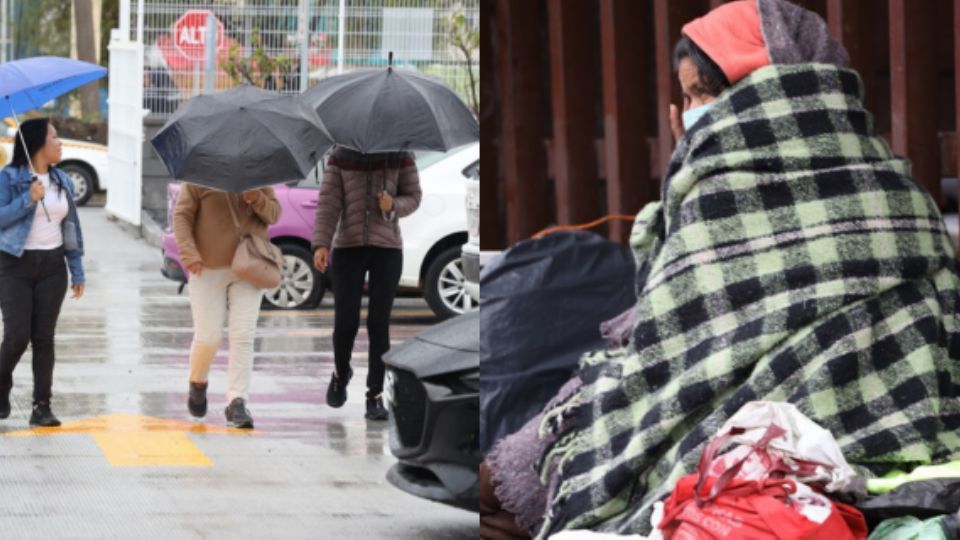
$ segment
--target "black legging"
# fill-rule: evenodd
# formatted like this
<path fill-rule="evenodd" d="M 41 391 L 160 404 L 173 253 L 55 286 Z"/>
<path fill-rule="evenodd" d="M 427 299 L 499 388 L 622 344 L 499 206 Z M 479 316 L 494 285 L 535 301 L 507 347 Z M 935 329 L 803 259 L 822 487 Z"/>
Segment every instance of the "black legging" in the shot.
<path fill-rule="evenodd" d="M 358 333 L 365 275 L 369 272 L 368 305 L 367 327 L 369 336 L 367 398 L 377 397 L 382 393 L 385 370 L 382 357 L 390 349 L 389 324 L 392 308 L 402 269 L 403 258 L 401 249 L 373 247 L 336 248 L 332 254 L 331 276 L 335 298 L 335 318 L 333 338 L 336 368 L 338 373 L 346 373 L 349 369 L 355 339 Z"/>
<path fill-rule="evenodd" d="M 30 343 L 33 349 L 34 402 L 49 402 L 51 395 L 52 379 L 55 359 L 54 346 L 55 329 L 67 288 L 67 273 L 63 248 L 51 250 L 26 250 L 20 258 L 0 252 L 0 305 L 4 325 L 3 340 L 0 346 L 0 387 L 11 387 L 13 371 Z"/>

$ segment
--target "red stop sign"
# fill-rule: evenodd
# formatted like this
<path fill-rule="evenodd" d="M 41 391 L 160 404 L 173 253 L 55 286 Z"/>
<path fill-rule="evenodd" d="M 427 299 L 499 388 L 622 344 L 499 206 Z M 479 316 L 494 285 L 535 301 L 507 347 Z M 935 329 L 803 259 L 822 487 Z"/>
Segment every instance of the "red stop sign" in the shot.
<path fill-rule="evenodd" d="M 184 56 L 194 60 L 203 60 L 204 56 L 207 37 L 207 17 L 212 13 L 208 10 L 188 10 L 173 24 L 173 35 L 175 48 Z M 224 26 L 215 16 L 216 22 L 216 48 L 221 49 L 224 45 Z"/>

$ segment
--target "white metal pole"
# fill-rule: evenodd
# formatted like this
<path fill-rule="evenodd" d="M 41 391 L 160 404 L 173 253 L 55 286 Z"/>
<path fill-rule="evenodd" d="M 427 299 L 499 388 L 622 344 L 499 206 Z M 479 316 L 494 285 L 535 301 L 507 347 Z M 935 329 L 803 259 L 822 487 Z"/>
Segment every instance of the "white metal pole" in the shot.
<path fill-rule="evenodd" d="M 346 0 L 340 0 L 339 7 L 338 45 L 337 60 L 337 74 L 343 74 L 344 52 L 346 43 L 345 32 L 346 4 Z"/>
<path fill-rule="evenodd" d="M 246 0 L 240 0 L 240 7 L 244 20 L 244 42 L 243 57 L 248 57 L 251 55 L 252 21 L 252 16 L 251 11 L 247 9 Z"/>
<path fill-rule="evenodd" d="M 144 0 L 138 0 L 137 7 L 137 33 L 136 40 L 139 44 L 144 45 L 144 26 L 145 4 Z"/>
<path fill-rule="evenodd" d="M 218 42 L 218 36 L 216 20 L 214 15 L 211 11 L 207 16 L 206 25 L 206 32 L 204 37 L 205 55 L 205 76 L 204 93 L 210 94 L 214 92 L 216 71 L 216 53 Z"/>
<path fill-rule="evenodd" d="M 194 69 L 193 70 L 194 81 L 193 90 L 193 95 L 195 96 L 200 94 L 201 87 L 200 82 L 200 62 L 194 59 L 193 64 Z"/>
<path fill-rule="evenodd" d="M 119 19 L 120 31 L 122 38 L 125 42 L 130 40 L 130 32 L 131 0 L 120 0 L 120 6 Z"/>
<path fill-rule="evenodd" d="M 8 0 L 3 0 L 0 3 L 0 44 L 2 44 L 2 50 L 0 50 L 0 62 L 6 62 L 8 59 L 8 50 L 9 48 L 8 37 L 9 15 Z"/>
<path fill-rule="evenodd" d="M 308 86 L 309 54 L 309 7 L 308 0 L 299 0 L 298 32 L 300 40 L 300 92 L 304 92 Z"/>

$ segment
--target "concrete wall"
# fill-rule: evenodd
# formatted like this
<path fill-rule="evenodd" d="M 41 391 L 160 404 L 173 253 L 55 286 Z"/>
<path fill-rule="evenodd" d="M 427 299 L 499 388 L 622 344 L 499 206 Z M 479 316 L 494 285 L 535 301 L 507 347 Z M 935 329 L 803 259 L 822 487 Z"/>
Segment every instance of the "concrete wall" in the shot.
<path fill-rule="evenodd" d="M 149 215 L 156 223 L 163 227 L 167 225 L 166 220 L 167 205 L 166 194 L 167 186 L 172 180 L 164 165 L 157 155 L 150 142 L 153 137 L 166 122 L 161 119 L 154 119 L 149 117 L 144 120 L 145 139 L 143 149 L 143 168 L 142 173 L 143 183 L 142 188 L 143 192 L 142 205 L 143 211 Z"/>

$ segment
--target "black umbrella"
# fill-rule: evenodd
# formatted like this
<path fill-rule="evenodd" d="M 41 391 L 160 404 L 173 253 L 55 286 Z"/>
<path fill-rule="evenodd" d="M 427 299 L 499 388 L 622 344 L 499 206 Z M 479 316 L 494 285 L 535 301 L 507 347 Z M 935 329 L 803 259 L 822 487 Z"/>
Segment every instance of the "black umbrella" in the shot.
<path fill-rule="evenodd" d="M 462 100 L 441 80 L 409 70 L 388 69 L 362 70 L 325 79 L 301 95 L 301 99 L 313 109 L 337 144 L 365 153 L 422 150 L 446 151 L 452 148 L 479 140 L 479 125 Z"/>
<path fill-rule="evenodd" d="M 225 191 L 238 192 L 267 185 L 305 178 L 334 143 L 315 114 L 293 97 L 283 96 L 248 85 L 212 94 L 198 96 L 183 104 L 151 141 L 172 177 Z"/>

